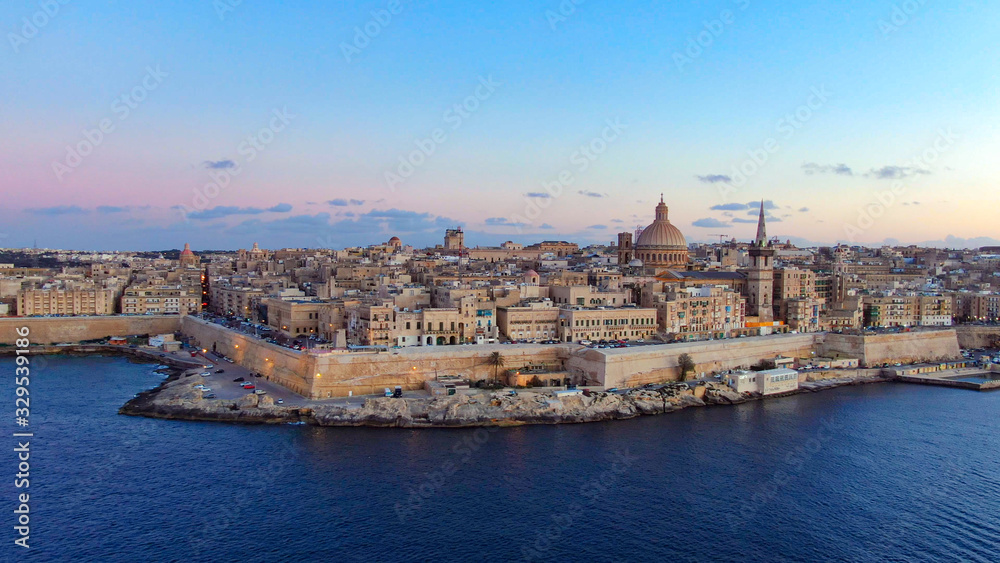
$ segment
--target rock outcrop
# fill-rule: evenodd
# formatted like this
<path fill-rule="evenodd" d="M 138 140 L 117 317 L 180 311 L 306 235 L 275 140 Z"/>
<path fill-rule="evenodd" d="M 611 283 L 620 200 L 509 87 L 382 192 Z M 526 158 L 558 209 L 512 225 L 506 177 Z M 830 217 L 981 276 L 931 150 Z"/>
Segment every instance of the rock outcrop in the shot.
<path fill-rule="evenodd" d="M 633 418 L 638 416 L 663 414 L 690 407 L 713 405 L 729 405 L 759 399 L 759 395 L 739 394 L 721 382 L 673 383 L 614 393 L 600 392 L 560 396 L 527 390 L 514 395 L 507 392 L 484 392 L 447 396 L 400 398 L 383 397 L 369 398 L 357 403 L 318 403 L 308 408 L 276 405 L 270 396 L 251 393 L 235 400 L 206 399 L 196 387 L 201 378 L 176 375 L 169 377 L 159 388 L 139 394 L 119 411 L 123 414 L 175 419 L 212 420 L 251 423 L 303 423 L 324 426 L 438 427 L 505 426 L 533 424 L 579 423 Z M 864 377 L 864 381 L 845 378 L 816 385 L 804 384 L 802 390 L 811 391 L 841 385 L 882 380 Z"/>

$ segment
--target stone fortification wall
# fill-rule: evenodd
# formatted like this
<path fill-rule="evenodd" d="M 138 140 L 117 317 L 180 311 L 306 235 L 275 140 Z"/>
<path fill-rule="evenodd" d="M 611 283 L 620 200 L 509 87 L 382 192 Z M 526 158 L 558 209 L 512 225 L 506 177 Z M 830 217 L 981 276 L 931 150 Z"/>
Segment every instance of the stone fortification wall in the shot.
<path fill-rule="evenodd" d="M 15 329 L 27 326 L 30 330 L 29 338 L 32 344 L 77 343 L 83 341 L 100 339 L 112 336 L 124 336 L 142 334 L 158 334 L 173 333 L 181 329 L 182 316 L 103 316 L 46 318 L 42 317 L 20 317 L 0 318 L 0 343 L 12 345 L 18 337 Z"/>
<path fill-rule="evenodd" d="M 194 317 L 185 317 L 181 329 L 184 335 L 193 338 L 193 342 L 205 349 L 223 354 L 245 367 L 302 395 L 309 396 L 311 391 L 312 377 L 316 373 L 315 358 L 308 354 L 268 343 L 264 341 Z"/>
<path fill-rule="evenodd" d="M 387 387 L 401 386 L 409 390 L 422 389 L 425 382 L 441 376 L 455 376 L 475 380 L 493 378 L 494 369 L 487 360 L 492 352 L 499 351 L 504 357 L 506 369 L 518 369 L 531 365 L 541 365 L 555 372 L 564 371 L 578 382 L 616 387 L 626 387 L 675 380 L 679 377 L 678 359 L 681 354 L 688 353 L 696 363 L 695 374 L 745 367 L 776 356 L 810 357 L 814 354 L 856 357 L 867 364 L 923 361 L 927 359 L 952 358 L 959 354 L 955 330 L 926 331 L 868 336 L 825 334 L 791 334 L 615 349 L 589 349 L 574 345 L 481 345 L 403 348 L 380 353 L 339 351 L 304 353 L 269 344 L 254 338 L 196 318 L 185 318 L 182 332 L 193 337 L 204 348 L 215 349 L 247 367 L 307 397 L 322 398 L 377 393 Z"/>
<path fill-rule="evenodd" d="M 319 398 L 345 396 L 350 390 L 355 394 L 379 393 L 386 387 L 402 386 L 406 389 L 422 389 L 426 381 L 433 380 L 440 376 L 457 376 L 472 380 L 493 379 L 495 370 L 488 360 L 492 352 L 499 351 L 504 359 L 504 367 L 499 369 L 501 380 L 503 369 L 518 369 L 531 365 L 540 365 L 555 370 L 562 366 L 568 356 L 568 346 L 509 345 L 468 345 L 464 346 L 418 347 L 398 349 L 380 353 L 335 352 L 317 355 L 317 372 L 321 375 L 313 381 L 313 391 Z"/>
<path fill-rule="evenodd" d="M 955 327 L 959 344 L 963 348 L 972 348 L 996 347 L 1000 341 L 1000 326 L 989 326 L 965 325 Z"/>
<path fill-rule="evenodd" d="M 791 357 L 809 357 L 815 345 L 817 334 L 791 334 L 751 338 L 743 338 L 637 347 L 620 349 L 587 349 L 573 353 L 567 363 L 568 370 L 572 373 L 585 375 L 589 381 L 601 382 L 608 387 L 624 387 L 675 380 L 679 377 L 678 359 L 681 354 L 688 353 L 696 365 L 694 373 L 717 371 L 749 366 L 763 359 L 773 358 L 779 355 Z"/>
<path fill-rule="evenodd" d="M 233 331 L 216 324 L 192 317 L 184 320 L 182 332 L 203 348 L 224 354 L 243 366 L 304 396 L 318 398 L 377 393 L 388 387 L 399 385 L 409 390 L 422 389 L 425 382 L 440 376 L 453 375 L 476 380 L 493 378 L 494 368 L 487 361 L 491 353 L 498 350 L 503 355 L 506 369 L 517 369 L 531 364 L 561 367 L 569 352 L 563 346 L 501 345 L 482 345 L 404 348 L 381 353 L 336 351 L 306 353 L 267 343 L 254 337 Z"/>
<path fill-rule="evenodd" d="M 960 359 L 960 352 L 957 335 L 954 329 L 942 330 L 925 330 L 887 334 L 867 335 L 866 336 L 828 333 L 824 334 L 819 344 L 820 354 L 824 356 L 845 356 L 857 358 L 861 361 L 862 365 L 871 366 L 884 363 L 915 363 L 945 359 Z"/>

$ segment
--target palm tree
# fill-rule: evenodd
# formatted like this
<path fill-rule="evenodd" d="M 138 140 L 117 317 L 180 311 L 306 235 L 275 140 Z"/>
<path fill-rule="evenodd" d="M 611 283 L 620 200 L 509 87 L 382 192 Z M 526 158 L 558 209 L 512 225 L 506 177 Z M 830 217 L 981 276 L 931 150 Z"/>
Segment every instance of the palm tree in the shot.
<path fill-rule="evenodd" d="M 498 380 L 497 373 L 500 368 L 504 367 L 505 363 L 505 359 L 502 354 L 498 351 L 493 351 L 490 355 L 487 360 L 488 365 L 494 366 L 494 381 Z"/>

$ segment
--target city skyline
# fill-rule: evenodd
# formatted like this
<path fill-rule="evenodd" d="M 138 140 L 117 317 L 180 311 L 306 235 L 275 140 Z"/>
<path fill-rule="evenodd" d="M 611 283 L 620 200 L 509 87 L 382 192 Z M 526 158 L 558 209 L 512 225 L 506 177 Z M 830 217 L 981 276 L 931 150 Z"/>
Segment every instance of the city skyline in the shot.
<path fill-rule="evenodd" d="M 958 8 L 920 2 L 787 6 L 772 2 L 737 0 L 683 5 L 509 2 L 501 8 L 439 3 L 349 2 L 334 6 L 311 3 L 291 9 L 230 2 L 142 5 L 127 15 L 112 8 L 58 4 L 50 15 L 36 2 L 15 2 L 1 9 L 9 30 L 1 65 L 15 80 L 0 99 L 20 112 L 9 116 L 0 159 L 0 186 L 7 198 L 0 246 L 137 250 L 174 247 L 187 241 L 195 248 L 237 249 L 257 240 L 270 247 L 341 247 L 377 244 L 395 235 L 418 247 L 436 245 L 444 229 L 462 225 L 470 246 L 558 239 L 605 244 L 649 221 L 660 192 L 688 242 L 713 242 L 720 233 L 744 242 L 753 238 L 758 201 L 768 200 L 770 233 L 802 245 L 845 242 L 877 246 L 884 242 L 959 247 L 998 244 L 990 213 L 997 141 L 989 135 L 997 117 L 998 79 L 981 71 L 992 64 L 990 37 L 998 7 L 971 1 Z"/>

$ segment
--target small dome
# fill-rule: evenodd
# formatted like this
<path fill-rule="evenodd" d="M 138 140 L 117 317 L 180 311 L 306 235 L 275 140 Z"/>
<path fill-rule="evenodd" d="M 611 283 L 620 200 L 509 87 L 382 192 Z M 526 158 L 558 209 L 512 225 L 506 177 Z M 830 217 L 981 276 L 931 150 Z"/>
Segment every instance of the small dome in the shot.
<path fill-rule="evenodd" d="M 640 268 L 638 267 L 643 267 L 644 264 L 643 264 L 642 260 L 636 259 L 632 259 L 628 264 L 629 267 Z"/>
<path fill-rule="evenodd" d="M 194 254 L 190 247 L 190 243 L 185 243 L 184 248 L 181 252 L 180 255 L 185 256 L 193 256 Z"/>
<path fill-rule="evenodd" d="M 524 277 L 538 277 L 539 275 L 535 270 L 531 269 L 530 269 L 524 273 Z"/>
<path fill-rule="evenodd" d="M 402 242 L 401 239 L 396 236 L 394 236 L 389 239 L 388 243 L 389 245 L 400 246 Z"/>

